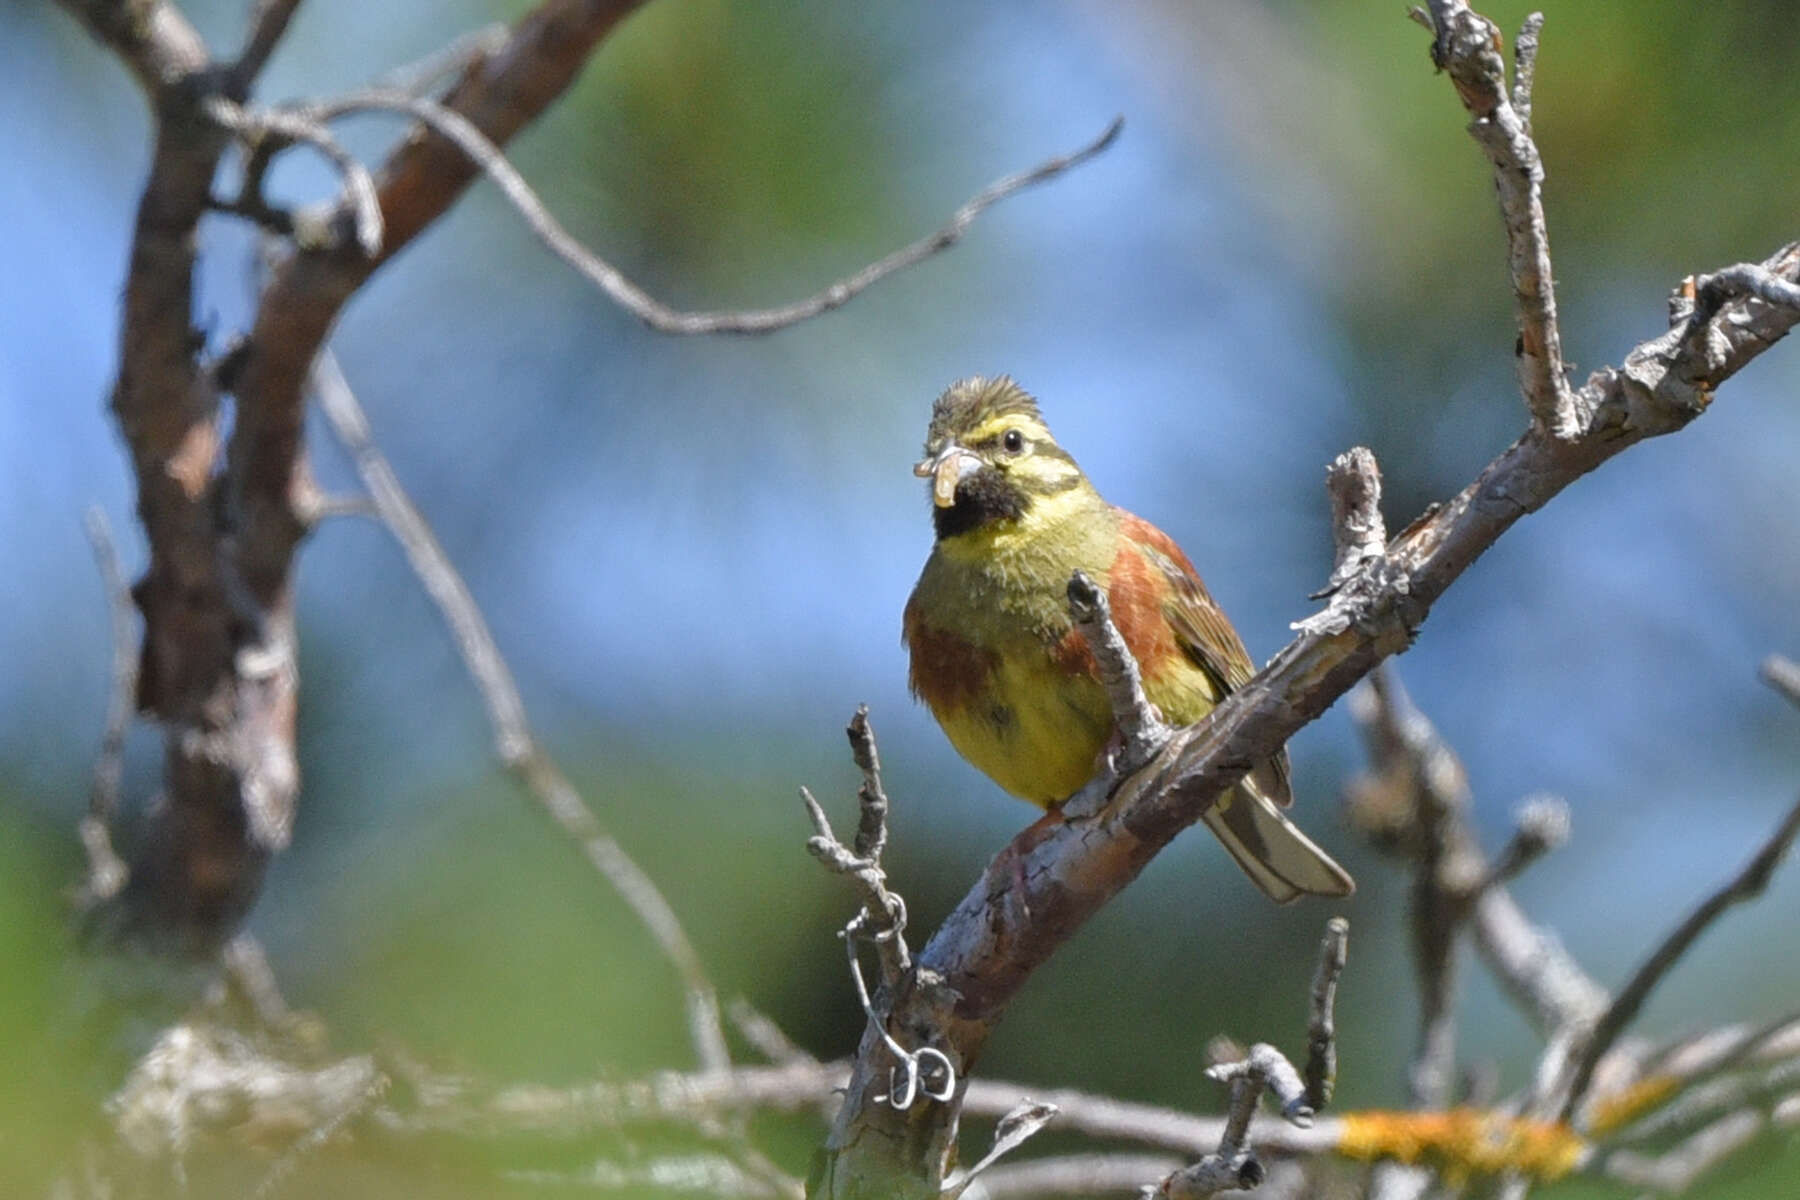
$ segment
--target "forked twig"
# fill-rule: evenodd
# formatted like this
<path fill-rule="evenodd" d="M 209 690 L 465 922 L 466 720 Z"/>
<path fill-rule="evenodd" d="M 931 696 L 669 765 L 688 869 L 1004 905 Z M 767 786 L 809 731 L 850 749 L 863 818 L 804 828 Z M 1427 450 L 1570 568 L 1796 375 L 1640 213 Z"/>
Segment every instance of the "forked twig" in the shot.
<path fill-rule="evenodd" d="M 1097 155 L 1111 145 L 1122 128 L 1122 118 L 1116 119 L 1095 139 L 1076 150 L 991 183 L 959 207 L 943 227 L 837 281 L 806 299 L 762 309 L 687 312 L 666 306 L 573 236 L 552 214 L 503 152 L 466 117 L 436 102 L 402 91 L 370 90 L 334 99 L 304 110 L 310 120 L 326 121 L 357 112 L 386 111 L 411 115 L 452 142 L 493 180 L 542 243 L 612 300 L 658 332 L 682 335 L 765 333 L 783 329 L 839 307 L 884 278 L 931 257 L 957 243 L 984 210 L 1014 194 L 1055 177 Z"/>

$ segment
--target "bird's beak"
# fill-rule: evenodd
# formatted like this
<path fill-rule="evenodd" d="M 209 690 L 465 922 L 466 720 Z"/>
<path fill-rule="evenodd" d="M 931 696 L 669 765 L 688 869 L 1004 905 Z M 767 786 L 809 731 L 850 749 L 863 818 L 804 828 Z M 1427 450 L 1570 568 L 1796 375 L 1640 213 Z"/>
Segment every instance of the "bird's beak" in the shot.
<path fill-rule="evenodd" d="M 974 453 L 952 442 L 934 457 L 922 460 L 913 467 L 915 475 L 933 479 L 933 497 L 935 505 L 941 509 L 954 505 L 957 485 L 982 467 L 982 460 Z"/>

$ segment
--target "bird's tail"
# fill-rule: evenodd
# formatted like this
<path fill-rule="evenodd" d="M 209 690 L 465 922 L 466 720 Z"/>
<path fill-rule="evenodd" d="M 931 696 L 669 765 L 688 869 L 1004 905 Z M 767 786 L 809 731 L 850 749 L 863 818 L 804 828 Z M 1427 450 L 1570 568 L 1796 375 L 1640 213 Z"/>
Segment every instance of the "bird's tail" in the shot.
<path fill-rule="evenodd" d="M 1331 897 L 1349 896 L 1355 889 L 1351 876 L 1285 816 L 1248 778 L 1225 794 L 1201 817 L 1252 881 L 1276 903 L 1285 904 L 1304 894 Z"/>

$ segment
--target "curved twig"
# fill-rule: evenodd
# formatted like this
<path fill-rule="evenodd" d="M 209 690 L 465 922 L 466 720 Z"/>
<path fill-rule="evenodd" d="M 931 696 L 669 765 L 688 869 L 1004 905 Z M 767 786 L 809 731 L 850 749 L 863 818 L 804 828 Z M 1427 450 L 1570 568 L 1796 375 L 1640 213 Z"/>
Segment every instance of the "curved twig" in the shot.
<path fill-rule="evenodd" d="M 330 120 L 357 113 L 387 111 L 413 116 L 452 142 L 495 183 L 542 243 L 612 300 L 656 331 L 678 335 L 761 334 L 784 329 L 839 307 L 888 276 L 928 259 L 958 242 L 983 211 L 1011 195 L 1051 179 L 1107 149 L 1122 129 L 1123 118 L 1115 118 L 1097 138 L 1077 149 L 991 183 L 958 208 L 943 227 L 871 263 L 802 300 L 762 309 L 703 311 L 681 311 L 662 303 L 573 236 L 552 214 L 503 152 L 466 117 L 435 101 L 395 90 L 369 90 L 330 100 L 306 111 L 313 120 Z"/>

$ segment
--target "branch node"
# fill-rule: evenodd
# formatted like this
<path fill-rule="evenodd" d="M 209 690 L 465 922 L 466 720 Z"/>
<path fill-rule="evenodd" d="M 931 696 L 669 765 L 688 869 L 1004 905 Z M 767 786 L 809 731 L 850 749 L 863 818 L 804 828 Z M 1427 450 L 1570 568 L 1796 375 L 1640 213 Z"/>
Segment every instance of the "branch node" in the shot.
<path fill-rule="evenodd" d="M 877 1012 L 864 979 L 857 951 L 858 938 L 866 937 L 882 945 L 898 941 L 898 928 L 864 934 L 872 923 L 868 909 L 862 909 L 838 934 L 845 942 L 850 973 L 856 994 L 871 1028 L 877 1033 L 897 1063 L 890 1069 L 888 1091 L 875 1099 L 900 1111 L 908 1110 L 920 1097 L 941 1103 L 950 1100 L 956 1092 L 957 1076 L 954 1065 L 943 1051 L 929 1045 L 910 1051 L 901 1046 L 888 1031 L 883 1016 Z"/>

